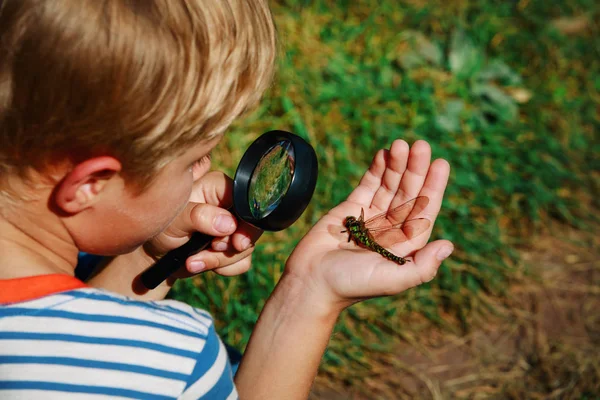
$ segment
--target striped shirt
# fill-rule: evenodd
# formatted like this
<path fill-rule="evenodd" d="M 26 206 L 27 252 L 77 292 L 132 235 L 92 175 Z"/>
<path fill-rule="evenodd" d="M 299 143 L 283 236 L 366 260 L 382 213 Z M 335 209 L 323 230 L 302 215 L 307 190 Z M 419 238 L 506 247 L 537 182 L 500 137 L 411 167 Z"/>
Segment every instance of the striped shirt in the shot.
<path fill-rule="evenodd" d="M 74 278 L 64 275 L 48 275 L 0 281 L 0 399 L 95 399 L 106 398 L 131 399 L 238 399 L 225 347 L 215 332 L 213 320 L 208 313 L 176 301 L 141 302 L 109 292 L 88 287 Z"/>

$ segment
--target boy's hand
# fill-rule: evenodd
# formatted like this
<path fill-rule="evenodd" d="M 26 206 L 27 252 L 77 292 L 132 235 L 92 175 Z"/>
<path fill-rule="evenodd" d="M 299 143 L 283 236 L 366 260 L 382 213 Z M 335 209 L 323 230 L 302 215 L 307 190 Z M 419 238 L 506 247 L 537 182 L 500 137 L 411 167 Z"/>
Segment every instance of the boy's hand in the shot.
<path fill-rule="evenodd" d="M 431 149 L 426 142 L 419 141 L 414 144 L 411 151 L 405 141 L 395 141 L 389 151 L 380 151 L 358 186 L 346 200 L 323 217 L 300 242 L 288 260 L 284 274 L 263 309 L 251 337 L 236 375 L 236 383 L 239 393 L 249 398 L 306 398 L 340 311 L 355 302 L 371 297 L 395 294 L 433 278 L 441 262 L 453 249 L 449 241 L 438 241 L 427 244 L 432 227 L 440 208 L 449 173 L 449 164 L 443 160 L 437 160 L 430 164 Z M 397 243 L 391 245 L 391 251 L 402 256 L 412 255 L 411 262 L 399 265 L 368 249 L 360 249 L 352 243 L 347 243 L 348 233 L 341 233 L 345 228 L 343 224 L 347 216 L 359 217 L 362 206 L 366 218 L 396 207 L 418 196 L 427 196 L 430 202 L 421 210 L 415 209 L 410 218 L 427 218 L 431 223 L 427 231 L 407 241 L 402 241 L 400 235 Z"/>
<path fill-rule="evenodd" d="M 220 228 L 216 223 L 220 216 L 234 218 L 225 208 L 231 207 L 232 181 L 221 172 L 209 172 L 196 181 L 188 204 L 164 231 L 134 251 L 113 258 L 86 282 L 90 285 L 105 289 L 141 300 L 159 300 L 164 298 L 170 289 L 175 278 L 187 277 L 203 271 L 212 270 L 222 275 L 233 276 L 249 270 L 253 244 L 263 232 L 245 224 L 239 224 L 235 221 Z M 188 258 L 186 265 L 153 290 L 147 290 L 139 280 L 140 274 L 155 262 L 157 258 L 187 242 L 192 233 L 198 231 L 215 237 L 210 247 Z M 206 267 L 198 269 L 194 261 L 202 261 Z M 245 239 L 249 239 L 250 246 L 245 249 Z M 217 243 L 225 243 L 225 247 L 221 249 Z"/>
<path fill-rule="evenodd" d="M 238 222 L 228 210 L 232 204 L 232 180 L 222 172 L 213 171 L 206 174 L 196 181 L 188 205 L 170 225 L 167 229 L 144 245 L 144 249 L 148 255 L 158 258 L 169 251 L 186 243 L 192 234 L 196 231 L 216 237 L 211 245 L 199 253 L 188 258 L 186 262 L 186 267 L 175 274 L 179 278 L 210 270 L 222 275 L 231 276 L 246 272 L 250 268 L 251 254 L 254 248 L 254 243 L 261 235 L 262 231 L 247 224 Z"/>
<path fill-rule="evenodd" d="M 431 148 L 426 141 L 417 141 L 409 151 L 408 143 L 397 139 L 388 150 L 380 150 L 357 187 L 344 202 L 333 209 L 318 222 L 300 242 L 288 260 L 285 273 L 291 277 L 293 282 L 299 282 L 305 293 L 309 293 L 309 303 L 331 307 L 338 311 L 360 300 L 378 296 L 393 295 L 433 279 L 443 259 L 449 256 L 453 250 L 452 242 L 441 240 L 428 243 L 434 223 L 440 209 L 449 174 L 449 165 L 447 161 L 439 159 L 430 164 Z M 410 261 L 403 265 L 388 260 L 374 251 L 357 247 L 353 242 L 348 243 L 348 233 L 340 233 L 345 230 L 344 223 L 346 216 L 359 216 L 363 207 L 365 220 L 372 216 L 392 209 L 418 196 L 428 196 L 429 202 L 426 208 L 410 218 L 426 218 L 431 222 L 427 231 L 408 241 L 399 241 L 389 247 L 395 255 L 407 257 Z"/>

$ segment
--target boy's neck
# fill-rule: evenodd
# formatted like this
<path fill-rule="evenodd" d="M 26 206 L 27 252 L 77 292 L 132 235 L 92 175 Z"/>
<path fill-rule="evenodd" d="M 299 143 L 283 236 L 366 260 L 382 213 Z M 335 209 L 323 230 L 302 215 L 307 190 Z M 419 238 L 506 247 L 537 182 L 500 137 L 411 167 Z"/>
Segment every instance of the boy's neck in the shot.
<path fill-rule="evenodd" d="M 27 204 L 18 210 L 7 211 L 4 205 L 0 204 L 4 209 L 0 217 L 0 279 L 8 279 L 56 273 L 74 275 L 74 270 L 77 262 L 78 250 L 64 230 L 57 217 L 51 213 L 47 212 L 47 208 L 35 201 Z"/>

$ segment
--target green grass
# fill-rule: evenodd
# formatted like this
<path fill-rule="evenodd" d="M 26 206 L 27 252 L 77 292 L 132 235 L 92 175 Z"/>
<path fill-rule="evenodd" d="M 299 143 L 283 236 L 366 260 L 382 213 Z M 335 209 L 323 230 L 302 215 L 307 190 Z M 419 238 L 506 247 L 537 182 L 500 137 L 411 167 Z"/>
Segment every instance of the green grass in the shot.
<path fill-rule="evenodd" d="M 219 331 L 229 343 L 243 350 L 262 306 L 279 278 L 287 256 L 302 236 L 326 211 L 343 200 L 354 187 L 378 148 L 389 146 L 394 139 L 403 138 L 410 143 L 423 138 L 431 143 L 434 158 L 446 158 L 452 166 L 451 179 L 433 237 L 452 240 L 458 250 L 442 267 L 435 281 L 396 297 L 373 300 L 353 307 L 342 315 L 322 367 L 337 378 L 349 381 L 368 372 L 369 352 L 383 349 L 394 335 L 410 341 L 410 327 L 403 322 L 415 312 L 448 329 L 468 329 L 473 314 L 489 311 L 481 294 L 503 296 L 512 276 L 519 273 L 517 250 L 552 217 L 584 228 L 598 202 L 600 176 L 598 131 L 600 122 L 600 9 L 593 0 L 556 1 L 536 0 L 507 1 L 371 0 L 337 2 L 288 0 L 273 4 L 282 47 L 278 78 L 257 111 L 230 130 L 215 163 L 231 175 L 244 150 L 260 133 L 273 129 L 291 130 L 308 140 L 316 149 L 321 170 L 313 201 L 300 220 L 286 231 L 264 234 L 256 248 L 251 272 L 231 279 L 209 274 L 177 284 L 172 296 L 210 311 L 217 317 Z M 587 18 L 587 28 L 568 36 L 558 31 L 552 20 L 568 17 Z"/>

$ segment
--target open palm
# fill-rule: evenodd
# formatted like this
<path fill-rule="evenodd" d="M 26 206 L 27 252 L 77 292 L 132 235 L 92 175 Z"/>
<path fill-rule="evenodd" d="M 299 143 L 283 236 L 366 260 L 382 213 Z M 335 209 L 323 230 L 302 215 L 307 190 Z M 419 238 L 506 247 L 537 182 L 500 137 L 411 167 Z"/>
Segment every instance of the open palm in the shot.
<path fill-rule="evenodd" d="M 428 243 L 435 221 L 440 209 L 449 174 L 449 164 L 440 158 L 431 163 L 431 148 L 426 141 L 417 141 L 410 150 L 407 143 L 397 139 L 389 150 L 379 150 L 357 187 L 346 200 L 326 214 L 309 232 L 298 245 L 288 261 L 286 272 L 300 277 L 315 290 L 326 294 L 332 300 L 346 306 L 356 301 L 367 298 L 395 294 L 433 279 L 442 260 L 452 252 L 453 246 L 449 241 L 443 240 Z M 414 235 L 405 230 L 403 234 L 396 235 L 396 240 L 388 240 L 384 246 L 399 256 L 406 257 L 410 261 L 403 265 L 388 260 L 379 254 L 348 241 L 348 233 L 343 233 L 346 216 L 358 217 L 363 209 L 365 219 L 381 213 L 390 211 L 419 196 L 426 196 L 430 201 L 419 202 L 423 207 L 414 207 L 408 214 L 408 219 L 424 218 L 430 222 L 424 232 Z M 399 221 L 384 221 L 392 226 Z"/>

